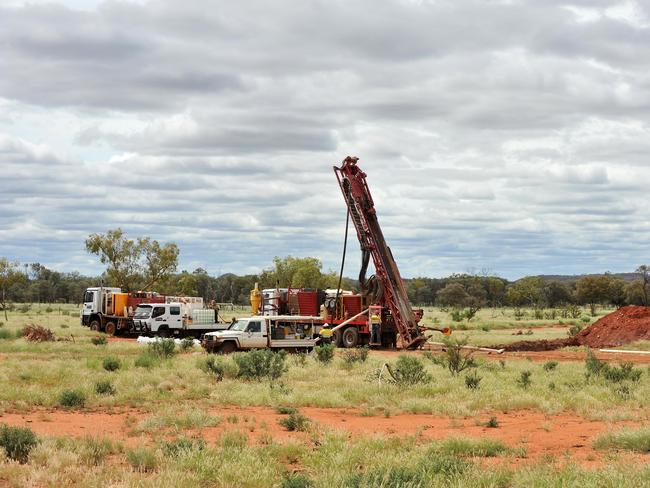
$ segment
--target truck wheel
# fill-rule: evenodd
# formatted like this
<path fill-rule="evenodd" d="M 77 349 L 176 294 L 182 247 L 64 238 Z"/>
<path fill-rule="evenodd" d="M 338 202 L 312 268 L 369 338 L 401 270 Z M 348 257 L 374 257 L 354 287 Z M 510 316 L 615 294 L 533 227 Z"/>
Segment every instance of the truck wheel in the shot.
<path fill-rule="evenodd" d="M 107 322 L 105 328 L 105 333 L 110 336 L 114 336 L 116 332 L 116 325 L 115 323 L 111 321 L 112 322 Z"/>
<path fill-rule="evenodd" d="M 354 327 L 350 327 L 345 330 L 342 335 L 342 340 L 344 348 L 355 348 L 358 344 L 358 330 Z"/>
<path fill-rule="evenodd" d="M 236 345 L 232 342 L 226 342 L 220 346 L 218 350 L 218 353 L 223 354 L 228 354 L 234 352 L 236 349 Z"/>
<path fill-rule="evenodd" d="M 167 326 L 161 326 L 158 330 L 158 335 L 162 338 L 167 338 L 170 336 L 170 332 Z"/>
<path fill-rule="evenodd" d="M 340 330 L 336 330 L 338 331 L 333 332 L 331 338 L 331 343 L 332 343 L 337 347 L 343 347 L 342 336 L 342 331 Z"/>
<path fill-rule="evenodd" d="M 100 327 L 100 323 L 98 320 L 94 320 L 92 321 L 91 321 L 89 326 L 91 331 L 100 331 L 101 325 Z"/>

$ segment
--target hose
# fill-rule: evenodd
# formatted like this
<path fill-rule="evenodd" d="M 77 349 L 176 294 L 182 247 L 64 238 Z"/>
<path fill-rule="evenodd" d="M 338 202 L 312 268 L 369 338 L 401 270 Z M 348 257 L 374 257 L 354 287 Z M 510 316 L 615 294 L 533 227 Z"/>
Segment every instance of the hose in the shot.
<path fill-rule="evenodd" d="M 342 276 L 344 269 L 347 245 L 349 225 L 350 212 L 349 209 L 346 213 L 346 222 L 343 251 L 340 270 L 335 302 L 334 307 L 334 315 L 336 315 L 336 308 L 338 305 L 338 301 L 340 293 L 342 281 Z"/>

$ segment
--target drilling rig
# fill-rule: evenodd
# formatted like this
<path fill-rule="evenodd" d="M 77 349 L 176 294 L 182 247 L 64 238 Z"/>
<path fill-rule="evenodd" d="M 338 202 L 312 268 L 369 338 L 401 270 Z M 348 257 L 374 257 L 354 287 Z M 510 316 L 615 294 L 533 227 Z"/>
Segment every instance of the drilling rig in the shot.
<path fill-rule="evenodd" d="M 413 311 L 405 287 L 392 253 L 386 242 L 379 224 L 375 207 L 366 179 L 366 175 L 358 165 L 358 158 L 347 156 L 339 167 L 333 167 L 348 210 L 348 216 L 353 222 L 361 248 L 362 260 L 359 278 L 361 300 L 368 309 L 370 314 L 380 314 L 383 336 L 398 333 L 404 349 L 415 349 L 425 342 L 426 338 L 418 323 L 422 317 L 422 310 Z M 366 279 L 366 273 L 371 257 L 375 270 L 375 275 Z M 341 319 L 341 312 L 337 296 L 336 319 Z M 386 345 L 386 340 L 382 338 L 381 345 Z"/>

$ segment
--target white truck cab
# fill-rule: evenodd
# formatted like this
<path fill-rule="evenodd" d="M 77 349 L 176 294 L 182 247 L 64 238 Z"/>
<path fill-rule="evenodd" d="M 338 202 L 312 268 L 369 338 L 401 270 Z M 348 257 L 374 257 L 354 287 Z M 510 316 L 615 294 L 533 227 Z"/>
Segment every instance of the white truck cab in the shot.
<path fill-rule="evenodd" d="M 316 345 L 319 330 L 322 325 L 321 317 L 286 315 L 288 316 L 258 316 L 239 319 L 226 330 L 207 333 L 202 336 L 201 345 L 209 352 L 228 353 L 241 350 L 271 348 L 276 349 L 301 350 L 310 351 Z"/>
<path fill-rule="evenodd" d="M 166 337 L 173 334 L 176 335 L 198 335 L 203 332 L 226 329 L 230 324 L 220 323 L 217 320 L 217 312 L 212 310 L 201 310 L 203 314 L 212 312 L 212 317 L 208 320 L 198 320 L 193 317 L 193 311 L 187 304 L 178 302 L 172 302 L 170 303 L 143 303 L 138 306 L 133 317 L 133 321 L 136 329 Z"/>
<path fill-rule="evenodd" d="M 105 305 L 106 297 L 116 293 L 121 293 L 121 289 L 114 287 L 91 287 L 86 289 L 83 298 L 83 304 L 80 315 L 81 324 L 89 327 L 93 330 L 104 330 L 105 322 L 102 315 L 106 315 Z"/>

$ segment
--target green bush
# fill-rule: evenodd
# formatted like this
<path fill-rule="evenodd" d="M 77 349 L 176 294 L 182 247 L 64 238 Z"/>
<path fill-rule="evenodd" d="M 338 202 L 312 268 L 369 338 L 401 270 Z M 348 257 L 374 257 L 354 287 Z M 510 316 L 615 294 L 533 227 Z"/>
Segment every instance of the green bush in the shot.
<path fill-rule="evenodd" d="M 234 360 L 238 367 L 238 376 L 242 378 L 260 380 L 267 378 L 273 380 L 280 378 L 287 369 L 285 362 L 286 356 L 286 351 L 282 350 L 277 352 L 269 349 L 261 349 L 235 354 Z"/>
<path fill-rule="evenodd" d="M 302 474 L 296 473 L 289 475 L 282 479 L 281 488 L 310 488 L 314 485 L 310 478 Z"/>
<path fill-rule="evenodd" d="M 31 307 L 31 306 L 27 304 L 24 304 L 17 308 L 17 310 L 21 313 L 27 313 L 30 311 Z"/>
<path fill-rule="evenodd" d="M 583 316 L 582 318 L 581 316 L 581 321 L 584 323 L 589 323 L 591 320 L 591 318 L 587 316 Z"/>
<path fill-rule="evenodd" d="M 310 421 L 307 417 L 299 413 L 295 412 L 286 417 L 279 419 L 278 423 L 283 426 L 286 430 L 291 431 L 306 431 L 309 425 Z"/>
<path fill-rule="evenodd" d="M 13 333 L 12 335 L 11 331 L 4 329 L 0 329 L 0 339 L 9 339 L 13 338 Z"/>
<path fill-rule="evenodd" d="M 180 348 L 181 352 L 187 352 L 193 349 L 194 347 L 194 338 L 192 337 L 186 337 L 181 341 Z"/>
<path fill-rule="evenodd" d="M 14 427 L 3 424 L 0 427 L 0 445 L 4 450 L 8 458 L 21 463 L 27 463 L 31 450 L 39 443 L 38 439 L 32 430 L 25 428 Z"/>
<path fill-rule="evenodd" d="M 573 324 L 566 333 L 571 337 L 573 337 L 577 335 L 582 331 L 583 327 L 582 325 L 578 324 Z"/>
<path fill-rule="evenodd" d="M 464 349 L 463 348 L 467 343 L 467 336 L 461 339 L 447 338 L 444 340 L 445 356 L 445 363 L 448 369 L 452 374 L 457 375 L 464 370 L 470 368 L 477 366 L 471 356 L 472 352 L 473 351 Z"/>
<path fill-rule="evenodd" d="M 47 312 L 45 313 L 52 313 L 54 309 L 50 306 L 46 307 L 45 311 Z"/>
<path fill-rule="evenodd" d="M 103 380 L 95 383 L 95 393 L 102 395 L 114 395 L 116 392 L 115 388 L 109 380 Z"/>
<path fill-rule="evenodd" d="M 497 418 L 493 416 L 485 423 L 485 426 L 489 428 L 498 428 L 499 426 L 499 424 Z"/>
<path fill-rule="evenodd" d="M 115 371 L 120 369 L 121 365 L 121 363 L 119 359 L 112 357 L 107 357 L 103 359 L 103 367 L 105 370 L 110 372 Z"/>
<path fill-rule="evenodd" d="M 357 362 L 362 363 L 366 361 L 368 357 L 369 351 L 368 345 L 360 348 L 354 349 L 346 349 L 342 354 L 343 361 L 346 365 L 350 366 Z"/>
<path fill-rule="evenodd" d="M 465 383 L 467 388 L 470 389 L 477 389 L 479 388 L 482 377 L 480 377 L 476 371 L 472 371 L 465 376 Z"/>
<path fill-rule="evenodd" d="M 126 459 L 133 469 L 139 472 L 147 472 L 154 471 L 157 466 L 157 460 L 154 451 L 144 446 L 140 446 L 126 451 Z"/>
<path fill-rule="evenodd" d="M 91 340 L 92 344 L 99 346 L 100 345 L 106 345 L 107 343 L 107 338 L 104 336 L 95 336 L 97 337 L 92 337 Z"/>
<path fill-rule="evenodd" d="M 71 408 L 78 407 L 82 407 L 85 403 L 86 399 L 86 395 L 80 390 L 73 390 L 69 389 L 62 392 L 59 398 L 59 404 L 64 407 Z"/>
<path fill-rule="evenodd" d="M 293 407 L 285 406 L 279 406 L 275 408 L 275 411 L 279 414 L 284 415 L 288 415 L 292 414 L 297 413 L 297 409 Z"/>
<path fill-rule="evenodd" d="M 107 456 L 113 453 L 116 449 L 112 441 L 109 439 L 96 438 L 87 436 L 78 444 L 76 449 L 79 453 L 82 462 L 87 465 L 96 466 L 104 462 Z"/>
<path fill-rule="evenodd" d="M 528 370 L 527 370 L 520 372 L 520 376 L 517 380 L 517 383 L 520 388 L 527 389 L 531 384 L 531 380 L 532 372 Z"/>
<path fill-rule="evenodd" d="M 544 363 L 543 367 L 544 371 L 551 371 L 555 370 L 558 365 L 558 362 L 556 361 L 548 361 Z"/>
<path fill-rule="evenodd" d="M 401 386 L 410 386 L 418 384 L 427 383 L 431 380 L 431 376 L 427 373 L 421 360 L 417 357 L 404 354 L 399 356 L 395 366 L 391 370 L 392 375 L 396 383 Z"/>
<path fill-rule="evenodd" d="M 606 365 L 602 361 L 598 360 L 594 354 L 591 349 L 587 349 L 587 355 L 585 361 L 586 374 L 587 378 L 594 376 L 599 376 Z"/>
<path fill-rule="evenodd" d="M 173 357 L 176 353 L 175 348 L 175 343 L 173 339 L 158 339 L 157 341 L 152 343 L 148 345 L 148 350 L 152 355 L 160 358 L 161 359 L 165 359 Z"/>
<path fill-rule="evenodd" d="M 315 347 L 316 359 L 320 362 L 326 364 L 332 361 L 334 355 L 334 351 L 336 347 L 334 344 L 322 344 L 322 345 Z"/>
<path fill-rule="evenodd" d="M 616 432 L 608 432 L 600 435 L 594 442 L 595 449 L 620 449 L 644 453 L 650 453 L 650 428 L 644 427 L 639 429 L 624 428 Z"/>
<path fill-rule="evenodd" d="M 133 364 L 137 367 L 149 369 L 159 364 L 160 360 L 159 356 L 155 356 L 148 350 L 139 355 Z"/>
<path fill-rule="evenodd" d="M 226 369 L 225 360 L 218 358 L 214 356 L 209 356 L 199 363 L 199 368 L 203 371 L 213 376 L 218 381 L 222 381 L 225 375 Z"/>
<path fill-rule="evenodd" d="M 627 380 L 635 382 L 639 381 L 643 371 L 634 368 L 634 364 L 630 362 L 624 362 L 618 367 L 605 364 L 601 371 L 604 378 L 609 381 L 617 383 Z"/>

